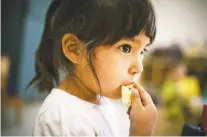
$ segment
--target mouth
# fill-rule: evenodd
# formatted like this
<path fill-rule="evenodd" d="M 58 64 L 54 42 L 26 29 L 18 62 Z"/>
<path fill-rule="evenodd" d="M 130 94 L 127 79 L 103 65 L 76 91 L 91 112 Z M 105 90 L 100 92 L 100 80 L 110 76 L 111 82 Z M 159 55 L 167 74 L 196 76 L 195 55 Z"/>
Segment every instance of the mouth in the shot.
<path fill-rule="evenodd" d="M 137 83 L 135 82 L 129 82 L 131 83 L 127 83 L 120 86 L 132 86 L 132 87 Z"/>
<path fill-rule="evenodd" d="M 125 83 L 121 85 L 118 87 L 118 91 L 121 92 L 122 91 L 122 87 L 125 86 L 125 87 L 129 87 L 130 89 L 133 88 L 136 83 L 134 82 L 127 82 L 129 83 Z"/>
<path fill-rule="evenodd" d="M 134 88 L 134 84 L 136 83 L 129 83 L 131 84 L 121 86 L 122 100 L 123 103 L 129 105 L 131 105 L 131 98 L 132 92 Z"/>

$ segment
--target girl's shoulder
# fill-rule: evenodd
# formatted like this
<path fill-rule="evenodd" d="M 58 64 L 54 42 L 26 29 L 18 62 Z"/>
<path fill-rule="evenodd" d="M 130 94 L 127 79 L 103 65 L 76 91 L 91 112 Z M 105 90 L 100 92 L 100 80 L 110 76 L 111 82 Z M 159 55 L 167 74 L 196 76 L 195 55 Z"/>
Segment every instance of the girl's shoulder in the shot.
<path fill-rule="evenodd" d="M 62 116 L 67 115 L 67 117 L 72 116 L 78 117 L 93 108 L 93 105 L 78 98 L 66 92 L 59 89 L 53 89 L 50 94 L 46 97 L 42 105 L 39 110 L 38 114 L 37 115 L 37 120 L 39 116 L 40 117 L 49 117 L 58 118 Z"/>
<path fill-rule="evenodd" d="M 74 131 L 80 132 L 78 131 L 81 130 L 85 130 L 82 132 L 86 133 L 92 129 L 90 125 L 90 122 L 85 122 L 89 120 L 85 117 L 83 108 L 77 100 L 66 93 L 62 92 L 61 91 L 57 89 L 53 89 L 49 95 L 46 98 L 39 110 L 38 114 L 37 114 L 33 132 L 33 135 L 42 135 L 57 136 L 68 135 L 72 135 Z M 88 127 L 87 129 L 83 128 L 79 129 L 80 125 L 82 127 Z"/>

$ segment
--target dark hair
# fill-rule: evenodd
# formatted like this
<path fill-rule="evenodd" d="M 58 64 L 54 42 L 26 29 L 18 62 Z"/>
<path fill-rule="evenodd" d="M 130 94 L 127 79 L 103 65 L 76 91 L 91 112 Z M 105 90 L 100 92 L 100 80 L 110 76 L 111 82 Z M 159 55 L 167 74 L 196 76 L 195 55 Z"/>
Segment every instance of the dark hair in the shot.
<path fill-rule="evenodd" d="M 156 33 L 155 13 L 154 12 L 151 1 L 147 0 L 53 0 L 47 11 L 45 26 L 44 30 L 39 47 L 36 53 L 35 67 L 36 75 L 29 84 L 30 85 L 36 83 L 37 88 L 41 91 L 49 91 L 57 84 L 59 84 L 59 74 L 58 70 L 61 69 L 72 75 L 72 64 L 64 55 L 61 48 L 61 39 L 65 33 L 69 33 L 73 34 L 79 38 L 82 42 L 86 44 L 89 57 L 89 65 L 99 85 L 100 91 L 101 89 L 99 81 L 95 71 L 93 67 L 92 54 L 95 48 L 99 45 L 113 45 L 121 39 L 125 37 L 126 38 L 132 38 L 138 35 L 142 30 L 150 39 L 151 43 L 154 41 Z"/>

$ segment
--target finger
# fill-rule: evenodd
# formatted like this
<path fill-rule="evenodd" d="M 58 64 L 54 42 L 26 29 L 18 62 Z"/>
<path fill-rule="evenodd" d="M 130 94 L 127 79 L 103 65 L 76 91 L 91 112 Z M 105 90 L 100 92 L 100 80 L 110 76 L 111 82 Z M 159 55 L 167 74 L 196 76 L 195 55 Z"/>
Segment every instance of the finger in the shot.
<path fill-rule="evenodd" d="M 143 106 L 150 106 L 154 105 L 153 101 L 150 95 L 140 86 L 136 84 L 135 85 L 134 87 L 138 89 L 139 93 Z"/>
<path fill-rule="evenodd" d="M 139 94 L 137 89 L 133 89 L 132 92 L 131 99 L 132 103 L 132 107 L 138 107 L 142 106 L 142 102 Z"/>

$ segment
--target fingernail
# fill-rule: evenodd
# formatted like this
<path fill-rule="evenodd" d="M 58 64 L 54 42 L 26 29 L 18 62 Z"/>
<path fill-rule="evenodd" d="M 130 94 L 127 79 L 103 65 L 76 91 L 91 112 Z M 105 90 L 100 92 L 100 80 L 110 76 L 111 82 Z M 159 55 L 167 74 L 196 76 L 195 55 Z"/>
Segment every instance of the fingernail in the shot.
<path fill-rule="evenodd" d="M 130 105 L 127 111 L 127 114 L 130 115 L 130 112 L 132 108 L 132 106 Z"/>

